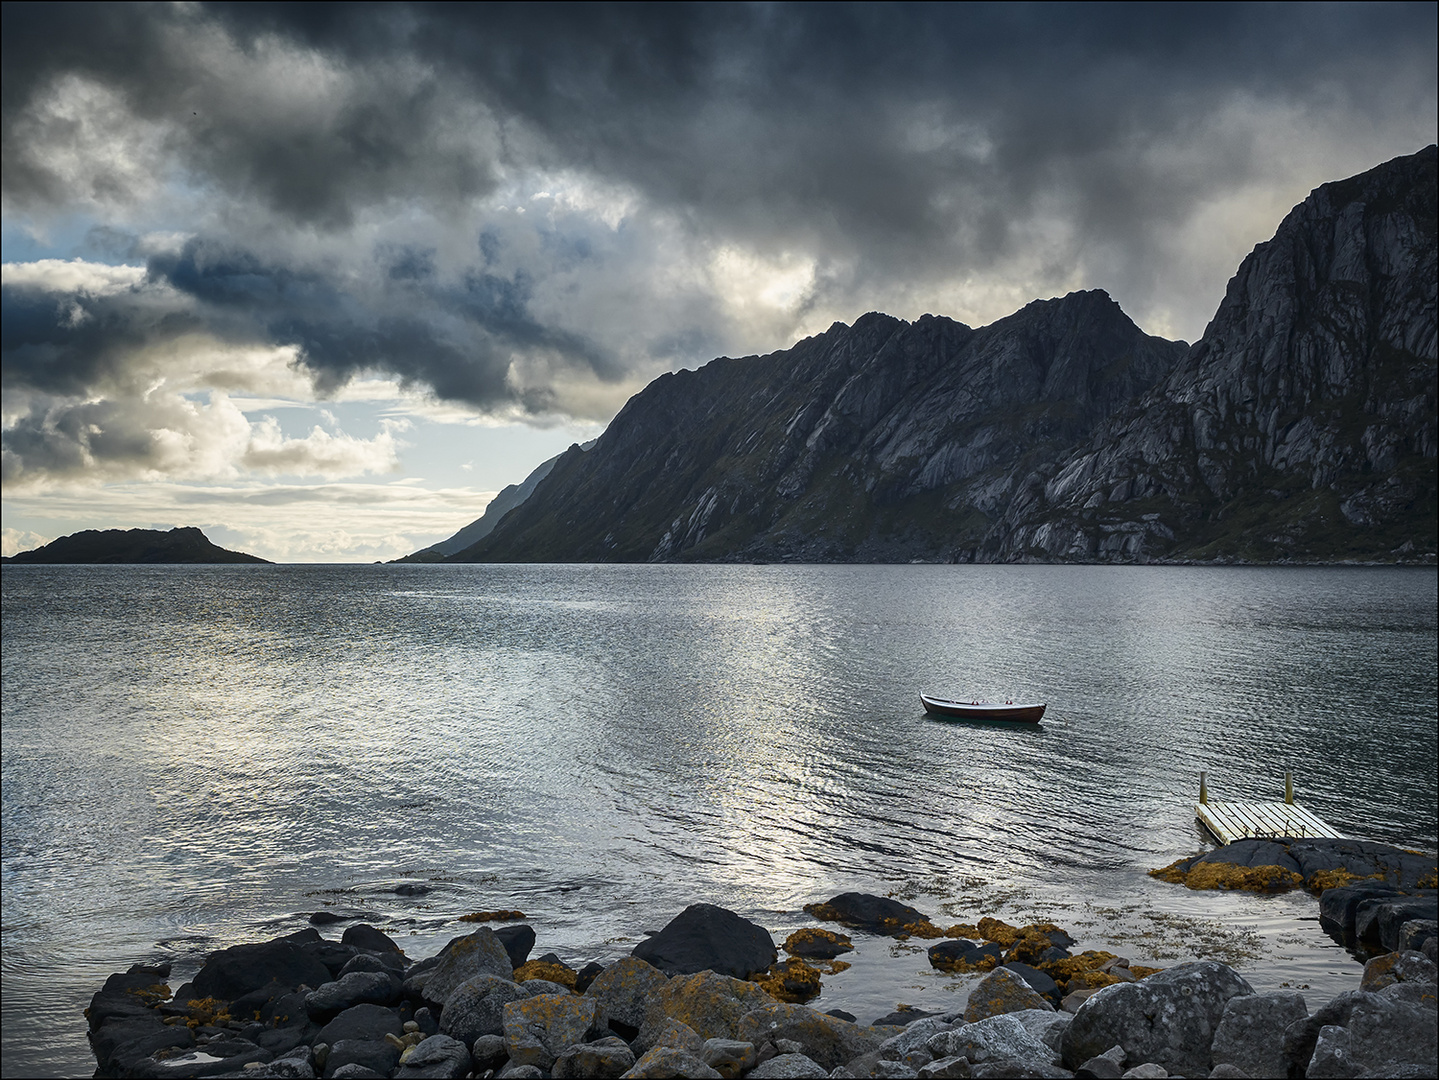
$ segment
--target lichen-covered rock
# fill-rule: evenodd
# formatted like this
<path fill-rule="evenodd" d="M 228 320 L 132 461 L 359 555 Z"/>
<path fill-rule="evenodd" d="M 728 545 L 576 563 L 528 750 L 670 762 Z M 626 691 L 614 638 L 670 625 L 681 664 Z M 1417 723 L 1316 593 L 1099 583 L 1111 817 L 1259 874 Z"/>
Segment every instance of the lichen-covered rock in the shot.
<path fill-rule="evenodd" d="M 460 984 L 449 996 L 440 1017 L 440 1031 L 469 1045 L 481 1036 L 503 1034 L 503 1011 L 506 1004 L 529 997 L 517 983 L 490 975 L 482 975 Z"/>
<path fill-rule="evenodd" d="M 659 1024 L 657 1033 L 651 1043 L 651 1047 L 667 1047 L 689 1051 L 697 1054 L 701 1052 L 705 1042 L 693 1029 L 683 1022 L 671 1017 L 667 1017 Z"/>
<path fill-rule="evenodd" d="M 644 960 L 634 957 L 627 957 L 604 969 L 588 986 L 584 994 L 596 1002 L 598 1024 L 602 1027 L 609 1027 L 616 1023 L 627 1026 L 633 1036 L 645 1022 L 648 998 L 669 982 L 666 976 Z"/>
<path fill-rule="evenodd" d="M 464 982 L 486 974 L 511 981 L 513 972 L 508 954 L 503 945 L 491 929 L 483 927 L 473 933 L 453 939 L 439 954 L 437 962 L 430 970 L 421 990 L 424 1000 L 438 1006 L 443 1006 L 449 996 Z"/>
<path fill-rule="evenodd" d="M 863 1054 L 877 1050 L 882 1042 L 894 1032 L 890 1029 L 870 1029 L 840 1020 L 801 1005 L 772 1003 L 746 1013 L 740 1018 L 732 1037 L 758 1046 L 767 1041 L 777 1044 L 779 1040 L 787 1039 L 799 1044 L 804 1054 L 829 1071 Z"/>
<path fill-rule="evenodd" d="M 1007 968 L 998 968 L 984 977 L 972 990 L 965 1012 L 965 1020 L 972 1023 L 988 1017 L 1024 1010 L 1053 1010 L 1054 1006 L 1031 986 L 1021 975 Z"/>
<path fill-rule="evenodd" d="M 733 1080 L 755 1066 L 757 1059 L 757 1049 L 752 1043 L 731 1039 L 714 1038 L 704 1041 L 699 1055 L 703 1061 L 727 1080 Z"/>
<path fill-rule="evenodd" d="M 702 1039 L 717 1038 L 747 1039 L 739 1033 L 740 1020 L 749 1012 L 774 1003 L 774 999 L 756 984 L 706 971 L 692 975 L 671 978 L 653 992 L 647 1000 L 648 1011 L 634 1044 L 639 1051 L 649 1049 L 667 1017 L 680 1020 L 694 1030 Z M 843 1022 L 830 1018 L 836 1025 Z"/>
<path fill-rule="evenodd" d="M 613 1035 L 588 1043 L 584 1043 L 570 1046 L 557 1057 L 551 1069 L 551 1075 L 557 1080 L 601 1080 L 618 1076 L 632 1068 L 636 1062 L 635 1056 L 625 1041 Z"/>
<path fill-rule="evenodd" d="M 531 1064 L 543 1070 L 549 1069 L 557 1057 L 570 1046 L 581 1042 L 594 1025 L 596 1009 L 595 1000 L 571 994 L 549 994 L 506 1003 L 503 1008 L 503 1031 L 510 1060 L 519 1064 Z"/>
<path fill-rule="evenodd" d="M 1376 991 L 1401 982 L 1435 983 L 1437 971 L 1435 963 L 1416 951 L 1389 953 L 1369 960 L 1365 966 L 1360 985 L 1361 990 Z"/>
<path fill-rule="evenodd" d="M 1238 1068 L 1251 1077 L 1286 1076 L 1286 1064 L 1282 1051 L 1284 1033 L 1290 1025 L 1307 1017 L 1307 1009 L 1302 995 L 1294 991 L 1235 996 L 1226 1003 L 1211 1046 L 1211 1058 L 1214 1065 L 1226 1064 Z"/>
<path fill-rule="evenodd" d="M 1022 1024 L 1030 1035 L 1046 1045 L 1058 1055 L 1061 1051 L 1061 1044 L 1064 1033 L 1073 1019 L 1073 1014 L 1046 1009 L 1017 1011 L 1006 1015 Z"/>
<path fill-rule="evenodd" d="M 1254 994 L 1249 984 L 1229 967 L 1209 960 L 1175 966 L 1135 983 L 1119 983 L 1102 989 L 1080 1006 L 1062 1041 L 1063 1062 L 1072 1068 L 1117 1044 L 1123 1047 L 1130 1061 L 1158 1063 L 1171 1072 L 1184 1076 L 1206 1076 L 1212 1066 L 1211 1045 L 1229 999 Z"/>
<path fill-rule="evenodd" d="M 438 1034 L 424 1039 L 402 1055 L 401 1063 L 394 1075 L 397 1080 L 458 1080 L 468 1075 L 472 1065 L 472 1059 L 465 1043 L 444 1034 Z"/>
<path fill-rule="evenodd" d="M 622 1080 L 647 1080 L 651 1078 L 693 1078 L 697 1080 L 721 1080 L 721 1074 L 711 1068 L 692 1052 L 671 1047 L 654 1047 L 643 1054 L 630 1069 L 622 1074 Z"/>
<path fill-rule="evenodd" d="M 993 1015 L 935 1035 L 928 1042 L 928 1049 L 937 1058 L 961 1056 L 973 1063 L 1003 1060 L 1010 1060 L 1054 1066 L 1060 1063 L 1060 1054 L 1031 1033 L 1023 1022 L 1012 1015 Z"/>
<path fill-rule="evenodd" d="M 777 959 L 777 950 L 767 930 L 732 912 L 714 905 L 696 904 L 688 907 L 660 931 L 636 946 L 632 953 L 667 974 L 691 974 L 707 970 L 741 979 L 755 972 L 765 971 Z"/>

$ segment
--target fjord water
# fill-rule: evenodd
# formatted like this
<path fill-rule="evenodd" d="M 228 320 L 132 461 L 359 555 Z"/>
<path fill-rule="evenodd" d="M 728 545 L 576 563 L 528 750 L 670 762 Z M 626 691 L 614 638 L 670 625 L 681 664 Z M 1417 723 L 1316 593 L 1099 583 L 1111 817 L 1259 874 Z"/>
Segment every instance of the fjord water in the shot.
<path fill-rule="evenodd" d="M 1204 846 L 1191 812 L 1201 768 L 1214 798 L 1280 799 L 1287 767 L 1303 803 L 1345 833 L 1433 851 L 1436 842 L 1436 574 L 1433 569 L 966 566 L 388 566 L 10 567 L 3 569 L 3 1050 L 5 1074 L 89 1074 L 82 1008 L 107 975 L 142 959 L 173 958 L 180 978 L 210 949 L 298 929 L 322 906 L 364 910 L 416 957 L 471 927 L 452 921 L 466 911 L 521 908 L 539 931 L 539 946 L 575 962 L 618 957 L 692 901 L 720 903 L 780 931 L 809 922 L 799 908 L 843 890 L 896 891 L 938 918 L 970 921 L 980 910 L 1056 919 L 1100 946 L 1128 926 L 1127 955 L 1175 959 L 1248 939 L 1256 982 L 1282 971 L 1312 988 L 1311 1007 L 1355 983 L 1359 965 L 1317 933 L 1313 898 L 1191 893 L 1143 874 Z M 874 945 L 819 1003 L 881 1013 L 903 998 L 929 1002 L 955 980 L 928 971 L 921 951 Z M 927 720 L 918 704 L 918 691 L 1045 700 L 1050 708 L 1039 730 Z"/>

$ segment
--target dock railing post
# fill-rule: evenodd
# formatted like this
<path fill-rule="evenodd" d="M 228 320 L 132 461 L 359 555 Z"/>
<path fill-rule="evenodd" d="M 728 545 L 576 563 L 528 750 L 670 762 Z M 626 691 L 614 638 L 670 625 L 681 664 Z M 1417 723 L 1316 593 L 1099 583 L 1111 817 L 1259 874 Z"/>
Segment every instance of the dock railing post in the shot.
<path fill-rule="evenodd" d="M 1294 801 L 1292 773 L 1286 769 L 1285 778 L 1285 803 L 1288 805 L 1293 805 Z"/>
<path fill-rule="evenodd" d="M 1207 803 L 1206 771 L 1200 771 L 1199 802 L 1202 805 Z"/>

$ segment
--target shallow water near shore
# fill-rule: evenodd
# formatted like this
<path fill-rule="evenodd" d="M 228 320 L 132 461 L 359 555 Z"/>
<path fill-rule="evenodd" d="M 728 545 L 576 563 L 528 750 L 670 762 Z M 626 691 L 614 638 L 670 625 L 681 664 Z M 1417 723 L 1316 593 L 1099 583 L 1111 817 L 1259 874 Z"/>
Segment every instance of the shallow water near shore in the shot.
<path fill-rule="evenodd" d="M 1088 946 L 1166 965 L 1201 956 L 1229 961 L 1261 989 L 1301 986 L 1311 1007 L 1356 984 L 1361 966 L 1319 932 L 1313 897 L 1192 893 L 1143 873 L 1207 846 L 1192 817 L 1199 769 L 1209 770 L 1211 798 L 1279 799 L 1291 768 L 1299 801 L 1345 834 L 1433 851 L 1436 845 L 1436 571 L 1428 569 L 934 566 L 401 566 L 5 567 L 3 573 L 3 840 L 3 1070 L 6 1075 L 88 1075 L 93 1069 L 80 1012 L 107 975 L 142 959 L 174 959 L 176 987 L 212 949 L 296 930 L 321 908 L 363 910 L 416 958 L 471 928 L 458 914 L 505 908 L 525 910 L 546 950 L 576 963 L 617 958 L 692 901 L 723 904 L 782 934 L 810 922 L 801 906 L 849 889 L 895 894 L 939 920 L 1052 918 Z M 853 969 L 827 980 L 819 1008 L 846 1007 L 866 1022 L 902 1002 L 938 1012 L 961 1005 L 971 980 L 931 971 L 921 945 L 857 936 Z M 920 692 L 1046 700 L 1050 709 L 1038 730 L 928 720 L 917 701 Z"/>

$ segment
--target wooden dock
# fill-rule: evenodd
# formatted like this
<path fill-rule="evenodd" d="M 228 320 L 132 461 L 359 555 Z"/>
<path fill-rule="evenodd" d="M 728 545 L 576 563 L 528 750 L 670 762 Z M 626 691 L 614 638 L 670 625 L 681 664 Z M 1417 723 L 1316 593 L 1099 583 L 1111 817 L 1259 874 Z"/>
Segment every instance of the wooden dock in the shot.
<path fill-rule="evenodd" d="M 1196 816 L 1201 825 L 1223 845 L 1246 838 L 1345 838 L 1342 834 L 1316 815 L 1293 802 L 1292 777 L 1287 773 L 1285 780 L 1285 801 L 1278 802 L 1210 802 L 1207 795 L 1206 773 L 1200 772 L 1200 799 L 1195 808 Z"/>

